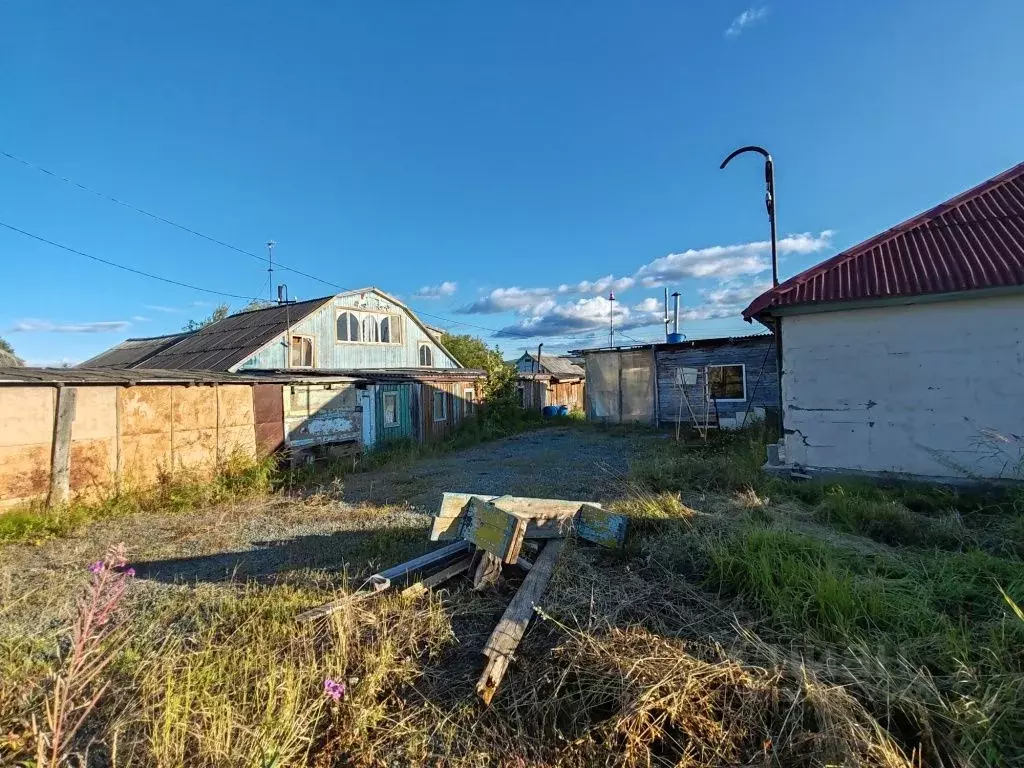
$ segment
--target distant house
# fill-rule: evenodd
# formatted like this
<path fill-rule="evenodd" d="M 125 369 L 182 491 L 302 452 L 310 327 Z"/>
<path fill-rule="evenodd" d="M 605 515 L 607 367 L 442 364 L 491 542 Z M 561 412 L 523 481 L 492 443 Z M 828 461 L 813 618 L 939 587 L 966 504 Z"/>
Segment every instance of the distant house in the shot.
<path fill-rule="evenodd" d="M 582 378 L 586 375 L 584 368 L 567 358 L 547 355 L 541 355 L 539 371 L 537 365 L 537 357 L 527 351 L 513 363 L 519 373 L 542 373 L 569 377 L 574 376 Z"/>
<path fill-rule="evenodd" d="M 296 384 L 277 389 L 268 399 L 255 401 L 260 409 L 274 410 L 267 423 L 284 423 L 284 433 L 270 439 L 282 446 L 315 454 L 357 443 L 363 447 L 398 439 L 431 440 L 445 437 L 476 409 L 483 372 L 462 367 L 439 340 L 439 331 L 426 325 L 399 300 L 373 287 L 309 300 L 236 313 L 195 331 L 126 341 L 81 364 L 82 369 L 99 369 L 221 372 L 248 376 L 289 375 Z M 337 415 L 350 410 L 359 415 L 355 419 Z"/>
<path fill-rule="evenodd" d="M 753 300 L 743 317 L 780 329 L 782 353 L 783 434 L 779 462 L 811 472 L 845 472 L 947 479 L 1021 478 L 1024 437 L 1024 163 L 968 191 L 799 274 Z"/>
<path fill-rule="evenodd" d="M 195 331 L 158 337 L 129 339 L 80 365 L 84 368 L 127 368 L 232 372 L 259 369 L 347 370 L 397 368 L 460 368 L 460 364 L 442 345 L 437 335 L 401 302 L 374 287 L 315 299 L 236 313 Z"/>
<path fill-rule="evenodd" d="M 589 420 L 611 423 L 634 423 L 662 426 L 681 425 L 739 428 L 755 419 L 777 415 L 779 398 L 777 369 L 773 338 L 768 333 L 745 337 L 729 337 L 640 345 L 625 348 L 580 350 L 585 361 L 587 386 L 586 413 Z"/>

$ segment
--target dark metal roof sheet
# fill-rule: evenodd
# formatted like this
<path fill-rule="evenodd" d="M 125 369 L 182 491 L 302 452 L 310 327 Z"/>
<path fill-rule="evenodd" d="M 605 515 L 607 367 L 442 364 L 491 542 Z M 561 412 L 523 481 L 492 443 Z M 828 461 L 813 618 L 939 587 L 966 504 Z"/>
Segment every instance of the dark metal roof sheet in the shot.
<path fill-rule="evenodd" d="M 742 314 L 747 319 L 772 315 L 772 308 L 867 299 L 909 297 L 1024 285 L 1024 163 L 1020 164 L 948 201 L 799 274 L 756 298 Z"/>
<path fill-rule="evenodd" d="M 129 368 L 143 362 L 153 355 L 167 348 L 188 334 L 187 332 L 146 338 L 131 338 L 83 362 L 75 367 L 84 368 Z"/>
<path fill-rule="evenodd" d="M 541 356 L 541 365 L 543 369 L 557 377 L 574 376 L 584 376 L 585 372 L 583 368 L 563 358 L 542 355 Z"/>
<path fill-rule="evenodd" d="M 269 370 L 245 369 L 244 374 L 259 376 L 289 376 L 296 378 L 317 379 L 323 377 L 349 377 L 372 381 L 395 380 L 409 381 L 464 380 L 475 380 L 486 377 L 486 371 L 482 369 L 456 368 L 416 368 L 357 369 L 279 369 Z"/>
<path fill-rule="evenodd" d="M 332 300 L 333 295 L 310 300 L 238 313 L 186 335 L 176 342 L 138 363 L 135 367 L 174 370 L 200 370 L 227 371 L 288 328 Z"/>

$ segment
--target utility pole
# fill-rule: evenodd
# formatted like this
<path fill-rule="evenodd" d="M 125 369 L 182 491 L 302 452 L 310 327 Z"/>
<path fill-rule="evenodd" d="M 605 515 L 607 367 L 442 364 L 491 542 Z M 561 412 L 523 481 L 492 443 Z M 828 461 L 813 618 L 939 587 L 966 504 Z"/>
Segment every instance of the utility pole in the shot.
<path fill-rule="evenodd" d="M 610 314 L 609 318 L 610 322 L 609 327 L 609 347 L 610 349 L 614 348 L 614 307 L 615 297 L 613 292 L 609 292 L 609 296 Z"/>
<path fill-rule="evenodd" d="M 268 256 L 268 283 L 271 293 L 271 300 L 273 300 L 274 293 L 273 272 L 273 249 L 276 244 L 274 240 L 267 240 L 266 245 Z"/>

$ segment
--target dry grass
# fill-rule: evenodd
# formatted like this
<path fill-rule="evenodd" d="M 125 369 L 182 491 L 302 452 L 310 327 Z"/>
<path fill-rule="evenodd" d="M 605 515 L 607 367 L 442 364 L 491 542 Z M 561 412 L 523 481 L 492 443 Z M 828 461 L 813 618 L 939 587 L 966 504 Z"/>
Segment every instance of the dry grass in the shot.
<path fill-rule="evenodd" d="M 484 711 L 472 695 L 483 644 L 516 584 L 478 596 L 457 580 L 446 591 L 416 599 L 388 596 L 354 605 L 317 625 L 296 625 L 293 616 L 350 588 L 339 573 L 296 569 L 276 579 L 187 586 L 132 584 L 125 599 L 130 639 L 110 668 L 110 685 L 73 747 L 94 766 L 494 766 L 524 768 L 604 766 L 1010 766 L 1024 758 L 1024 624 L 1012 610 L 1024 588 L 1017 556 L 971 547 L 987 533 L 958 500 L 938 494 L 896 499 L 906 513 L 942 521 L 948 508 L 960 511 L 972 536 L 957 538 L 963 551 L 885 541 L 859 526 L 878 518 L 870 502 L 888 510 L 895 500 L 851 489 L 849 526 L 819 511 L 837 493 L 770 481 L 751 469 L 757 436 L 739 435 L 691 453 L 631 435 L 638 452 L 634 472 L 614 506 L 633 518 L 626 551 L 608 552 L 581 544 L 568 547 L 493 708 Z M 67 632 L 63 622 L 18 632 L 2 631 L 5 618 L 26 608 L 12 599 L 0 612 L 0 764 L 28 761 L 35 752 L 32 717 L 41 713 Z M 397 561 L 423 547 L 405 523 L 377 522 L 372 506 L 344 511 L 326 499 L 322 514 L 381 529 L 346 555 L 353 584 L 373 562 Z M 986 525 L 999 532 L 1015 530 L 1002 508 L 986 507 Z M 324 679 L 346 681 L 347 693 L 337 704 L 323 694 Z M 38 588 L 76 584 L 39 569 Z M 320 513 L 312 501 L 292 514 L 306 518 Z"/>

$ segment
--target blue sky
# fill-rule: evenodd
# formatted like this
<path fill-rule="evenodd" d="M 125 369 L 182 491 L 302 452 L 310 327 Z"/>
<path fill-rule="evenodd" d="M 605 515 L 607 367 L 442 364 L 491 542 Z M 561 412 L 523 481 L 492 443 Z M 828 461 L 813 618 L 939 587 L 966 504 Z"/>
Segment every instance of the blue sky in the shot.
<path fill-rule="evenodd" d="M 606 343 L 608 275 L 614 279 L 625 340 L 658 338 L 662 284 L 683 293 L 684 331 L 692 337 L 748 332 L 737 311 L 768 280 L 761 162 L 750 155 L 719 172 L 720 159 L 740 144 L 763 143 L 775 156 L 784 278 L 1024 159 L 1021 143 L 1024 4 L 1014 0 L 947 2 L 553 2 L 92 3 L 7 0 L 0 10 L 0 149 L 257 255 L 272 238 L 277 260 L 344 287 L 376 285 L 401 297 L 436 325 L 483 336 L 512 355 L 543 340 L 549 349 Z M 76 362 L 127 337 L 162 334 L 208 312 L 220 298 L 122 272 L 0 228 L 0 253 L 7 280 L 0 308 L 0 331 L 30 363 Z M 265 264 L 126 209 L 0 156 L 0 221 L 93 255 L 188 283 L 241 296 L 270 296 Z M 306 298 L 335 292 L 330 285 L 278 270 L 293 295 Z"/>

